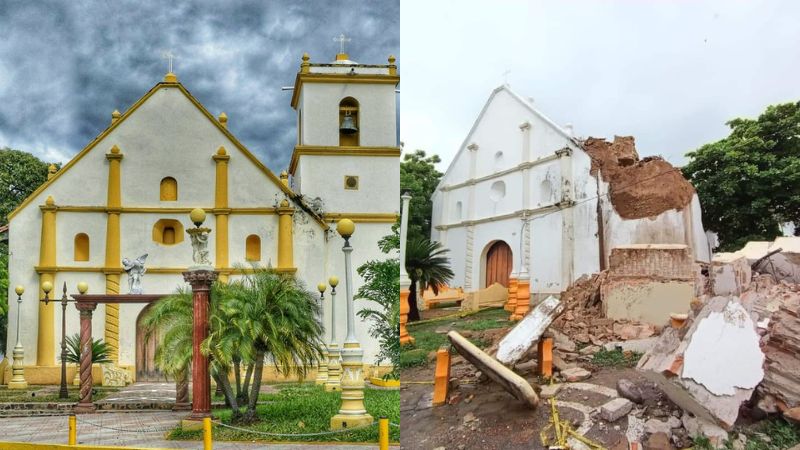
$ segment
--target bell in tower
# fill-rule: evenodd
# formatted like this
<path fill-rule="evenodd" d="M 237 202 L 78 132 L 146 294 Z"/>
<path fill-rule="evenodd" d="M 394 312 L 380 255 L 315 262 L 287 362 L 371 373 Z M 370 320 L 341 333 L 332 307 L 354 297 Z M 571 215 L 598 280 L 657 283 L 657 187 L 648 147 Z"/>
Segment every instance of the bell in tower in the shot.
<path fill-rule="evenodd" d="M 357 128 L 354 120 L 352 115 L 348 112 L 347 112 L 341 123 L 340 130 L 341 133 L 350 135 L 358 132 L 358 128 Z"/>

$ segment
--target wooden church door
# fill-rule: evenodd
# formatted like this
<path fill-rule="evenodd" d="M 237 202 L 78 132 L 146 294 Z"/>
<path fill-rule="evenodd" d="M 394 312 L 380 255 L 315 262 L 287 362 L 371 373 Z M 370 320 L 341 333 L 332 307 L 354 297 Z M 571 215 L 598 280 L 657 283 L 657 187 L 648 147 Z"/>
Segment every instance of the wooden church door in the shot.
<path fill-rule="evenodd" d="M 146 339 L 146 333 L 141 323 L 142 318 L 151 305 L 147 305 L 140 313 L 137 318 L 136 327 L 136 381 L 139 382 L 149 381 L 153 382 L 158 381 L 166 381 L 167 377 L 157 368 L 154 361 L 156 348 L 160 338 L 158 330 L 154 332 Z"/>
<path fill-rule="evenodd" d="M 511 248 L 504 241 L 496 241 L 488 250 L 486 258 L 486 287 L 490 286 L 495 282 L 499 283 L 505 287 L 508 287 L 509 281 L 509 277 L 513 267 L 513 262 Z"/>

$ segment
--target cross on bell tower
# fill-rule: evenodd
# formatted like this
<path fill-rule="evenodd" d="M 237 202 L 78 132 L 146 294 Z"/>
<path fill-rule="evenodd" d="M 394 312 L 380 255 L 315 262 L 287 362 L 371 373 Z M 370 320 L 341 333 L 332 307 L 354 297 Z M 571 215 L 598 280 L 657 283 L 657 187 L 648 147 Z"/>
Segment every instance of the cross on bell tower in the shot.
<path fill-rule="evenodd" d="M 332 40 L 339 43 L 340 49 L 339 53 L 335 56 L 337 61 L 344 60 L 349 60 L 349 55 L 345 51 L 345 43 L 350 42 L 351 38 L 347 37 L 343 33 L 336 37 Z"/>

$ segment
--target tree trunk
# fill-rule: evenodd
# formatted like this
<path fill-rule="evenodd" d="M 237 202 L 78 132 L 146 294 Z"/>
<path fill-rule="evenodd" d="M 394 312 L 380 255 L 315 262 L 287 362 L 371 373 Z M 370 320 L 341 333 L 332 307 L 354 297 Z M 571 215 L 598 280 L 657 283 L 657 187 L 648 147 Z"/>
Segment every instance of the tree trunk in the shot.
<path fill-rule="evenodd" d="M 408 320 L 409 322 L 416 321 L 420 320 L 420 316 L 418 307 L 416 299 L 417 295 L 417 291 L 416 287 L 417 283 L 416 280 L 412 280 L 409 289 L 410 291 L 408 300 L 410 311 L 409 309 Z"/>
<path fill-rule="evenodd" d="M 241 412 L 239 408 L 239 403 L 238 403 L 226 374 L 224 376 L 219 374 L 220 373 L 215 370 L 213 376 L 218 386 L 221 387 L 223 394 L 226 400 L 226 404 L 229 404 L 232 410 L 232 420 L 237 421 L 241 415 Z"/>
<path fill-rule="evenodd" d="M 254 371 L 253 372 L 252 387 L 250 392 L 250 396 L 247 409 L 245 413 L 245 418 L 249 421 L 255 421 L 256 417 L 256 408 L 258 401 L 260 390 L 263 371 L 264 359 L 264 351 L 257 351 L 256 354 Z"/>
<path fill-rule="evenodd" d="M 250 388 L 250 384 L 254 367 L 252 363 L 247 365 L 245 377 L 240 396 L 238 399 L 241 403 L 248 403 L 249 399 L 248 393 Z"/>
<path fill-rule="evenodd" d="M 233 360 L 233 365 L 236 384 L 236 391 L 237 399 L 241 394 L 241 390 L 242 386 L 241 383 L 240 364 L 240 360 L 237 356 Z"/>

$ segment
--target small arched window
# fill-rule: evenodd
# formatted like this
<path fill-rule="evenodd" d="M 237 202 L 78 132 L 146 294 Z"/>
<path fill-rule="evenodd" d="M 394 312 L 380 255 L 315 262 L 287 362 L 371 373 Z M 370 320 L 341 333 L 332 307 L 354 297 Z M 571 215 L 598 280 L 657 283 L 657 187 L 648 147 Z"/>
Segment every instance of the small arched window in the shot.
<path fill-rule="evenodd" d="M 261 241 L 259 235 L 249 235 L 246 239 L 246 261 L 261 261 Z"/>
<path fill-rule="evenodd" d="M 161 180 L 160 187 L 160 201 L 176 201 L 178 198 L 178 187 L 177 182 L 174 178 L 170 177 L 166 177 Z"/>
<path fill-rule="evenodd" d="M 494 158 L 494 169 L 497 171 L 501 169 L 503 165 L 504 161 L 504 156 L 502 151 L 499 151 L 495 153 Z"/>
<path fill-rule="evenodd" d="M 463 205 L 461 201 L 457 201 L 455 207 L 455 220 L 460 221 L 463 219 Z"/>
<path fill-rule="evenodd" d="M 359 146 L 359 141 L 360 129 L 359 104 L 357 100 L 351 97 L 346 97 L 339 103 L 339 146 Z"/>
<path fill-rule="evenodd" d="M 84 233 L 80 233 L 75 235 L 74 240 L 74 261 L 89 261 L 90 253 L 90 241 L 88 235 Z"/>
<path fill-rule="evenodd" d="M 172 245 L 177 244 L 183 241 L 183 237 L 184 231 L 183 226 L 179 221 L 172 219 L 160 219 L 154 224 L 152 234 L 152 240 L 157 243 L 164 245 Z"/>

